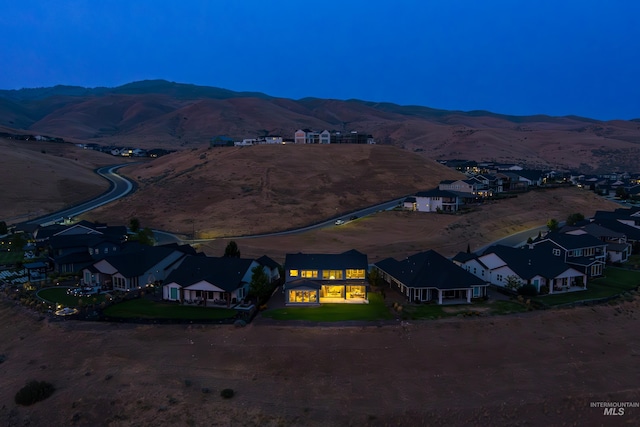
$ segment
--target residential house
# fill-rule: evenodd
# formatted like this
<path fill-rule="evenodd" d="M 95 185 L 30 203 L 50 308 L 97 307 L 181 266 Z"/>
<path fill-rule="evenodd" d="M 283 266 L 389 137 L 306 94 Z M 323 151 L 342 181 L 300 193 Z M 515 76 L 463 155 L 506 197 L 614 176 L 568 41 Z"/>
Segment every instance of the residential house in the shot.
<path fill-rule="evenodd" d="M 269 278 L 271 283 L 275 283 L 279 281 L 281 277 L 280 274 L 281 265 L 269 257 L 265 255 L 256 260 L 256 262 L 265 268 L 265 272 L 266 272 Z"/>
<path fill-rule="evenodd" d="M 434 301 L 441 305 L 446 302 L 457 303 L 470 303 L 473 298 L 485 297 L 488 284 L 486 280 L 480 279 L 462 268 L 435 251 L 429 250 L 411 256 L 402 261 L 398 261 L 392 258 L 388 258 L 374 264 L 379 273 L 381 278 L 391 286 L 397 287 L 402 294 L 411 302 L 420 301 Z"/>
<path fill-rule="evenodd" d="M 206 306 L 219 305 L 229 306 L 243 300 L 249 292 L 253 268 L 261 266 L 257 261 L 250 259 L 230 257 L 187 256 L 180 265 L 167 276 L 163 286 L 163 299 L 171 301 L 178 301 L 185 304 L 193 304 Z"/>
<path fill-rule="evenodd" d="M 453 262 L 477 277 L 497 287 L 508 288 L 517 284 L 524 285 L 534 285 L 539 293 L 555 293 L 587 288 L 587 275 L 570 266 L 559 257 L 554 255 L 545 248 L 541 247 L 528 248 L 530 247 L 516 248 L 500 245 L 494 245 L 485 250 L 481 255 L 460 253 L 453 258 Z"/>
<path fill-rule="evenodd" d="M 565 226 L 559 232 L 575 235 L 589 234 L 599 239 L 607 244 L 607 253 L 608 261 L 618 263 L 623 263 L 627 261 L 632 251 L 632 245 L 628 242 L 625 233 L 614 231 L 593 222 L 589 222 L 580 226 Z"/>
<path fill-rule="evenodd" d="M 457 212 L 463 204 L 462 197 L 467 195 L 451 191 L 441 190 L 436 188 L 431 190 L 417 193 L 412 198 L 413 202 L 405 200 L 402 205 L 407 206 L 411 205 L 412 210 L 423 212 Z"/>
<path fill-rule="evenodd" d="M 298 129 L 294 135 L 294 139 L 296 144 L 329 144 L 331 141 L 331 135 L 328 130 L 318 131 L 314 131 L 307 129 Z"/>
<path fill-rule="evenodd" d="M 196 252 L 191 248 L 172 246 L 148 246 L 136 244 L 115 255 L 109 255 L 85 268 L 82 271 L 81 281 L 84 286 L 93 287 L 99 286 L 103 289 L 110 289 L 124 291 L 128 291 L 161 282 L 167 277 L 170 272 L 177 268 L 187 255 L 192 255 Z"/>
<path fill-rule="evenodd" d="M 557 232 L 549 232 L 545 236 L 535 239 L 530 246 L 540 246 L 561 259 L 567 264 L 586 274 L 588 278 L 602 276 L 607 257 L 607 244 L 603 242 L 599 239 L 589 234 L 575 235 Z"/>
<path fill-rule="evenodd" d="M 366 278 L 368 267 L 367 256 L 355 250 L 351 250 L 340 254 L 309 254 L 299 253 L 286 255 L 285 262 L 285 281 L 283 288 L 286 305 L 316 305 L 322 303 L 368 303 L 368 284 Z"/>

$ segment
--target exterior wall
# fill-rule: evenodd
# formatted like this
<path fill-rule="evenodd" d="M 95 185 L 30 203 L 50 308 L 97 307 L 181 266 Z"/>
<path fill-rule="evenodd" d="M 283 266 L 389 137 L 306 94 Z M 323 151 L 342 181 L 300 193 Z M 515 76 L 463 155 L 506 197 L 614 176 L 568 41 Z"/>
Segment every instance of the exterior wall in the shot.
<path fill-rule="evenodd" d="M 497 286 L 505 287 L 507 281 L 507 277 L 514 276 L 518 278 L 522 284 L 526 284 L 526 281 L 521 278 L 506 265 L 501 267 L 494 269 L 490 271 L 486 280 L 490 283 Z"/>
<path fill-rule="evenodd" d="M 439 209 L 442 209 L 442 198 L 438 197 L 434 198 L 430 197 L 416 197 L 416 210 L 420 212 L 435 212 Z"/>
<path fill-rule="evenodd" d="M 489 281 L 489 273 L 485 266 L 484 266 L 479 262 L 475 259 L 471 259 L 463 264 L 461 267 L 472 274 L 481 279 Z"/>
<path fill-rule="evenodd" d="M 454 191 L 475 194 L 475 190 L 474 186 L 465 182 L 461 180 L 459 180 L 452 183 L 439 183 L 439 190 Z"/>
<path fill-rule="evenodd" d="M 295 132 L 294 137 L 294 143 L 297 144 L 302 144 L 306 143 L 306 132 L 303 131 L 303 130 L 299 130 Z"/>

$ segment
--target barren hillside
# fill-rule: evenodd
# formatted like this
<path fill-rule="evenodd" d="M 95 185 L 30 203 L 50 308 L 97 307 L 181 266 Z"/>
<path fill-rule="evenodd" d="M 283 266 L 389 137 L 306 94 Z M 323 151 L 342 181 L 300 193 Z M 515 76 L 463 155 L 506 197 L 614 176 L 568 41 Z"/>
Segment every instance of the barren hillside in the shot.
<path fill-rule="evenodd" d="M 175 153 L 145 164 L 136 165 L 123 169 L 124 173 L 138 181 L 139 189 L 134 195 L 89 213 L 88 218 L 121 223 L 138 216 L 144 225 L 179 233 L 190 234 L 195 230 L 199 237 L 244 235 L 292 228 L 302 226 L 420 191 L 436 187 L 441 180 L 464 176 L 433 161 L 391 146 L 343 145 L 322 146 L 314 145 L 279 145 L 213 149 L 196 149 Z"/>
<path fill-rule="evenodd" d="M 9 140 L 0 138 L 0 150 L 2 154 L 2 168 L 0 168 L 0 178 L 4 184 L 0 188 L 0 219 L 10 223 L 18 222 L 56 211 L 96 196 L 108 188 L 108 182 L 92 172 L 97 167 L 115 163 L 115 159 L 111 156 L 93 151 L 81 149 L 70 144 L 43 142 Z"/>
<path fill-rule="evenodd" d="M 636 121 L 599 121 L 582 117 L 510 116 L 481 111 L 464 112 L 439 110 L 418 106 L 409 106 L 353 100 L 348 101 L 308 98 L 297 100 L 275 98 L 259 93 L 239 93 L 222 89 L 161 81 L 142 81 L 115 88 L 88 88 L 59 87 L 0 92 L 0 125 L 63 137 L 81 139 L 106 145 L 125 145 L 149 148 L 189 149 L 206 146 L 211 137 L 224 134 L 240 140 L 273 133 L 291 139 L 296 129 L 303 128 L 348 131 L 354 130 L 372 134 L 379 143 L 401 147 L 432 159 L 463 158 L 479 161 L 517 162 L 533 167 L 560 169 L 579 169 L 584 172 L 617 170 L 640 171 L 640 124 Z"/>

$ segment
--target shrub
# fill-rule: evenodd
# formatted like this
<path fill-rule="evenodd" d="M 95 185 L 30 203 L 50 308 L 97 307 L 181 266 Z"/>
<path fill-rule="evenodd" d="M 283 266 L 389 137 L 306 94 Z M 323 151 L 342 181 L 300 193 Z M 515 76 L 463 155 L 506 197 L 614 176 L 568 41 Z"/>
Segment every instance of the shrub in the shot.
<path fill-rule="evenodd" d="M 531 297 L 537 296 L 538 292 L 536 286 L 531 284 L 527 284 L 518 288 L 518 293 L 519 295 L 528 296 L 533 296 Z"/>
<path fill-rule="evenodd" d="M 233 389 L 230 389 L 226 388 L 228 389 L 223 389 L 221 392 L 221 396 L 226 399 L 229 399 L 233 397 L 235 393 Z"/>
<path fill-rule="evenodd" d="M 30 382 L 17 392 L 15 396 L 15 402 L 18 404 L 28 406 L 37 402 L 45 399 L 52 395 L 55 390 L 54 386 L 47 382 L 41 381 L 39 382 L 34 380 Z"/>
<path fill-rule="evenodd" d="M 541 295 L 545 295 L 549 293 L 549 286 L 545 285 L 542 285 L 540 288 L 540 293 Z"/>

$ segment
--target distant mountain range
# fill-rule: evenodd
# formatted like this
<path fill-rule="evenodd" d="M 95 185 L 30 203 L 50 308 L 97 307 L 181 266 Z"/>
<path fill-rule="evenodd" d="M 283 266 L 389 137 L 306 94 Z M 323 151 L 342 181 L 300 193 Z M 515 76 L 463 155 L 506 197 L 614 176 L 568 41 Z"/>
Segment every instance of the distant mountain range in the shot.
<path fill-rule="evenodd" d="M 296 129 L 303 128 L 366 132 L 372 134 L 378 143 L 396 145 L 434 159 L 456 158 L 521 163 L 531 166 L 589 171 L 622 170 L 640 172 L 640 120 L 604 122 L 575 116 L 553 117 L 543 115 L 527 116 L 511 116 L 482 111 L 463 112 L 358 100 L 341 100 L 310 98 L 295 100 L 273 97 L 259 92 L 236 92 L 225 89 L 157 80 L 148 80 L 126 84 L 115 88 L 64 86 L 0 91 L 0 126 L 73 140 L 94 142 L 110 145 L 131 145 L 146 148 L 185 148 L 201 146 L 217 135 L 226 135 L 240 139 L 270 134 L 292 139 Z"/>

